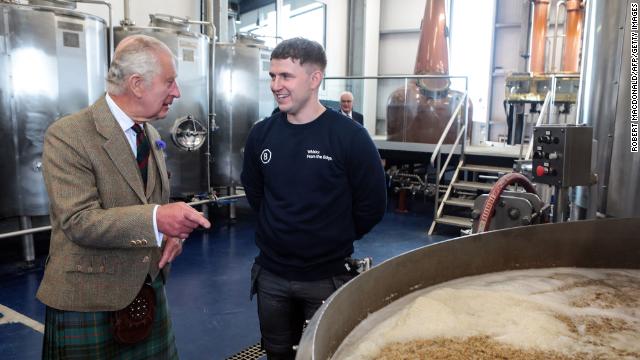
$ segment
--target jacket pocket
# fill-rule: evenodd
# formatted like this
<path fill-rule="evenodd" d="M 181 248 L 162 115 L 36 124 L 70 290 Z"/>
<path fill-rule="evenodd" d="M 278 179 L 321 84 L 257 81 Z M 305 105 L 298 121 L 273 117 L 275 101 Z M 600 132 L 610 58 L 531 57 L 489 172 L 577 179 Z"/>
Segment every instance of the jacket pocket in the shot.
<path fill-rule="evenodd" d="M 118 266 L 118 257 L 113 255 L 96 255 L 72 254 L 67 259 L 65 269 L 66 272 L 72 273 L 97 274 L 115 274 Z"/>

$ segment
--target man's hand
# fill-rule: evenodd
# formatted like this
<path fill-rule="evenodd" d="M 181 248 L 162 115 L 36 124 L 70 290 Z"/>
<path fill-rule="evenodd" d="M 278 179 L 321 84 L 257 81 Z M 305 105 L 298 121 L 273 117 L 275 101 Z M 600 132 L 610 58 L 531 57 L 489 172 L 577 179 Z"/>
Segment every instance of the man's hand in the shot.
<path fill-rule="evenodd" d="M 169 237 L 174 237 L 182 239 L 186 239 L 193 230 L 199 226 L 209 229 L 211 225 L 209 221 L 200 213 L 185 203 L 183 202 L 176 202 L 160 206 L 157 211 L 156 218 L 159 231 Z"/>
<path fill-rule="evenodd" d="M 169 263 L 174 260 L 177 256 L 181 254 L 182 250 L 182 244 L 184 240 L 179 238 L 170 237 L 166 239 L 166 243 L 158 266 L 161 270 L 167 263 Z"/>

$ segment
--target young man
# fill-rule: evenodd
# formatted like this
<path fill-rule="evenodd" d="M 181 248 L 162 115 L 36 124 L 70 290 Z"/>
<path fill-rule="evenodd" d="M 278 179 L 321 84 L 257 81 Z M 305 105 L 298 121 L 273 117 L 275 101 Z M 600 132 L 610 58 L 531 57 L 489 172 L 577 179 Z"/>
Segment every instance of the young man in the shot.
<path fill-rule="evenodd" d="M 151 145 L 160 139 L 158 133 L 148 122 L 165 117 L 173 100 L 180 96 L 174 59 L 170 49 L 156 39 L 142 35 L 134 35 L 123 40 L 117 47 L 109 70 L 107 94 L 88 108 L 54 122 L 46 132 L 43 155 L 43 173 L 50 200 L 52 231 L 50 249 L 43 279 L 36 296 L 47 305 L 42 359 L 108 359 L 121 358 L 154 359 L 178 359 L 177 351 L 169 317 L 164 285 L 171 261 L 181 253 L 183 240 L 198 226 L 209 227 L 210 223 L 198 212 L 184 203 L 169 203 L 169 183 L 162 151 Z"/>
<path fill-rule="evenodd" d="M 352 119 L 361 125 L 363 125 L 363 115 L 353 110 L 353 102 L 354 98 L 352 92 L 346 91 L 341 94 L 340 99 L 340 113 Z"/>
<path fill-rule="evenodd" d="M 242 179 L 249 203 L 259 214 L 256 235 L 256 243 L 260 250 L 252 270 L 252 295 L 257 294 L 259 315 L 263 344 L 270 360 L 291 359 L 295 357 L 293 346 L 299 342 L 304 321 L 311 318 L 323 301 L 340 286 L 353 277 L 345 267 L 345 259 L 353 253 L 353 242 L 367 233 L 382 219 L 386 206 L 385 177 L 377 150 L 365 129 L 337 112 L 327 109 L 319 102 L 318 92 L 326 65 L 326 56 L 321 44 L 301 38 L 294 38 L 280 43 L 272 52 L 270 69 L 271 89 L 281 111 L 254 126 L 246 142 Z"/>

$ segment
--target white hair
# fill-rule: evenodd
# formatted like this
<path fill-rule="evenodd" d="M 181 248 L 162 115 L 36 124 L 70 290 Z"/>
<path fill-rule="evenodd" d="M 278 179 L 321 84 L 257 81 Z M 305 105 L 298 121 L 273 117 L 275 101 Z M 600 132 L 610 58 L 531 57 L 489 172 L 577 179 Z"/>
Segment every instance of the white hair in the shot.
<path fill-rule="evenodd" d="M 145 85 L 149 85 L 155 75 L 160 72 L 160 68 L 158 60 L 158 54 L 163 51 L 172 54 L 171 50 L 162 42 L 152 37 L 144 35 L 132 35 L 122 40 L 116 49 L 107 76 L 107 92 L 114 95 L 120 95 L 124 93 L 126 89 L 126 81 L 132 75 L 137 74 L 142 76 L 145 81 Z"/>
<path fill-rule="evenodd" d="M 350 96 L 353 101 L 353 94 L 349 91 L 343 91 L 340 95 L 340 99 L 342 99 L 342 97 L 346 95 Z"/>

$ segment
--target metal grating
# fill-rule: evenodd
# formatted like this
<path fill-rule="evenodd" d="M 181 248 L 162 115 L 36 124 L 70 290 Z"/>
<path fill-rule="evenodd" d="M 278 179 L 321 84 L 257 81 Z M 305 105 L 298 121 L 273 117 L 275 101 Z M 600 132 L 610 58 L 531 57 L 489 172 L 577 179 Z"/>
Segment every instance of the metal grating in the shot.
<path fill-rule="evenodd" d="M 229 357 L 225 360 L 266 360 L 266 353 L 261 347 L 260 341 L 259 342 L 241 351 L 240 352 Z"/>

